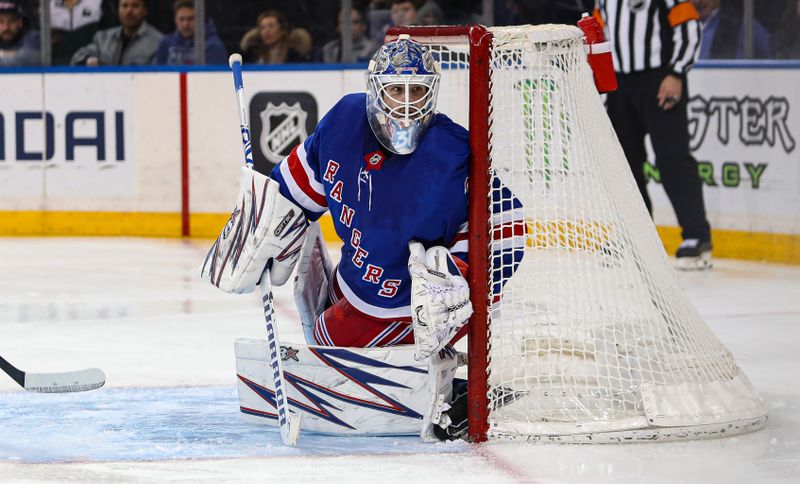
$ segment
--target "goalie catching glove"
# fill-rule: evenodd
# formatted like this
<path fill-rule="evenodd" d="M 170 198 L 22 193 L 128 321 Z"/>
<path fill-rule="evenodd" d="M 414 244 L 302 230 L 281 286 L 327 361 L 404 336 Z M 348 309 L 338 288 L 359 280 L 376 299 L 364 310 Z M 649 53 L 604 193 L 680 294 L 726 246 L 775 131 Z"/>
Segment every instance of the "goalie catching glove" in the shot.
<path fill-rule="evenodd" d="M 306 234 L 308 223 L 303 210 L 279 193 L 279 184 L 251 168 L 243 167 L 237 203 L 228 221 L 206 257 L 201 270 L 201 277 L 224 291 L 231 293 L 248 293 L 253 291 L 266 267 L 270 264 L 270 281 L 278 287 L 287 281 L 298 259 Z"/>
<path fill-rule="evenodd" d="M 450 253 L 446 248 L 438 246 L 426 250 L 419 242 L 411 241 L 409 245 L 410 254 L 408 267 L 411 278 L 411 304 L 415 343 L 415 359 L 421 360 L 442 349 L 468 320 L 473 311 L 469 296 L 469 288 L 467 282 L 461 275 Z"/>

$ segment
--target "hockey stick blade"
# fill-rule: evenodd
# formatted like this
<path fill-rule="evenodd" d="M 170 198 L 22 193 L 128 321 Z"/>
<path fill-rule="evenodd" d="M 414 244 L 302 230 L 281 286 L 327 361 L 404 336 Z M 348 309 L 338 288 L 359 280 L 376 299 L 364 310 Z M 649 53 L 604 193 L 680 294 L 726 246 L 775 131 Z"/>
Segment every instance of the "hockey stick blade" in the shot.
<path fill-rule="evenodd" d="M 31 392 L 46 393 L 64 393 L 93 390 L 102 387 L 105 383 L 105 375 L 101 370 L 96 368 L 67 372 L 51 373 L 31 373 L 20 370 L 0 356 L 0 368 L 22 387 Z"/>
<path fill-rule="evenodd" d="M 96 368 L 75 371 L 58 373 L 25 373 L 24 388 L 29 391 L 40 393 L 63 393 L 87 391 L 94 390 L 104 386 L 106 379 L 104 372 Z"/>

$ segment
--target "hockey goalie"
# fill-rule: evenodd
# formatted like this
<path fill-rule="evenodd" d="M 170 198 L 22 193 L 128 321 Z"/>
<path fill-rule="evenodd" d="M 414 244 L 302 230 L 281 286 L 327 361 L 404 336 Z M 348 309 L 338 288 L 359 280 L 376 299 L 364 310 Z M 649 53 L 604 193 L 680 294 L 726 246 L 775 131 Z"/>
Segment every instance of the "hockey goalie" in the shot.
<path fill-rule="evenodd" d="M 438 66 L 427 47 L 403 36 L 382 46 L 368 65 L 365 93 L 346 95 L 326 114 L 312 134 L 277 165 L 268 178 L 250 169 L 244 170 L 237 208 L 203 264 L 202 276 L 221 289 L 233 293 L 252 292 L 267 267 L 272 285 L 284 285 L 297 265 L 294 287 L 295 300 L 306 340 L 305 344 L 282 343 L 280 348 L 290 412 L 302 413 L 302 430 L 329 434 L 420 435 L 426 439 L 460 437 L 466 428 L 465 383 L 453 380 L 460 357 L 451 345 L 464 335 L 472 309 L 466 277 L 469 151 L 467 130 L 435 111 L 440 75 Z M 267 347 L 263 341 L 239 339 L 235 344 L 241 412 L 263 422 L 276 423 L 276 394 L 267 362 Z M 524 229 L 519 202 L 498 182 L 492 213 L 509 236 L 492 255 L 504 259 L 507 272 L 512 272 L 521 259 Z M 340 262 L 335 267 L 327 253 L 316 220 L 328 210 L 342 245 Z"/>

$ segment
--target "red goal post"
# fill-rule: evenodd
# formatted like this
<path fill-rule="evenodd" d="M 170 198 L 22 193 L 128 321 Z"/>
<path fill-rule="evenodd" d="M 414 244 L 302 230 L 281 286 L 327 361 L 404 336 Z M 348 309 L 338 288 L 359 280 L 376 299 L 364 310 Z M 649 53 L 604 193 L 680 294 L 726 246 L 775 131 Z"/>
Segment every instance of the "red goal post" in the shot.
<path fill-rule="evenodd" d="M 401 33 L 408 33 L 415 40 L 425 43 L 435 42 L 445 44 L 460 43 L 469 45 L 469 104 L 468 129 L 470 133 L 471 164 L 468 190 L 472 200 L 487 200 L 486 204 L 472 204 L 469 213 L 469 282 L 474 313 L 470 321 L 468 344 L 469 363 L 468 367 L 469 435 L 474 442 L 485 441 L 488 428 L 488 401 L 487 397 L 488 341 L 488 296 L 485 289 L 491 284 L 488 265 L 490 220 L 489 215 L 489 117 L 489 51 L 492 35 L 485 27 L 478 25 L 467 26 L 391 27 L 387 33 L 386 41 L 395 40 Z"/>

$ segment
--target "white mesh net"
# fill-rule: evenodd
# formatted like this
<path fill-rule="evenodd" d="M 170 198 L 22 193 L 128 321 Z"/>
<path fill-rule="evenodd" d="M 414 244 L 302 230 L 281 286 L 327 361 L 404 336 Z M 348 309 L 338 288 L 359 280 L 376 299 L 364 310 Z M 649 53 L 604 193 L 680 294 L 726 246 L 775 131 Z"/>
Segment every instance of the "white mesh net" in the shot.
<path fill-rule="evenodd" d="M 597 441 L 711 436 L 757 429 L 766 422 L 764 403 L 724 347 L 705 324 L 681 290 L 639 194 L 593 81 L 582 43 L 582 32 L 573 26 L 494 27 L 490 67 L 490 169 L 523 205 L 513 216 L 523 227 L 522 262 L 497 295 L 488 287 L 489 311 L 489 437 L 586 441 Z M 464 38 L 416 36 L 411 37 L 429 44 L 444 67 L 438 109 L 466 127 L 469 104 L 469 47 Z M 494 251 L 513 242 L 499 237 L 504 231 L 492 230 Z M 492 258 L 494 278 L 513 271 Z M 495 214 L 494 227 L 508 221 Z"/>

